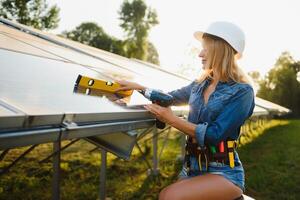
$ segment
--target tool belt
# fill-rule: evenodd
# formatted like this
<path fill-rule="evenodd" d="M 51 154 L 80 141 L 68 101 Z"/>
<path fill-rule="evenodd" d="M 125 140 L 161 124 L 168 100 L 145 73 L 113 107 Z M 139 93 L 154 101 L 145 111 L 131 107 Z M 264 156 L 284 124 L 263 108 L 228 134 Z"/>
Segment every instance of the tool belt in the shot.
<path fill-rule="evenodd" d="M 190 157 L 192 156 L 196 158 L 197 159 L 200 171 L 208 171 L 208 163 L 211 162 L 215 162 L 224 164 L 228 165 L 232 168 L 234 168 L 234 149 L 235 149 L 237 145 L 235 140 L 228 140 L 220 142 L 217 146 L 210 146 L 206 145 L 202 147 L 201 147 L 196 143 L 192 142 L 190 138 L 187 141 L 185 151 L 186 149 L 185 161 L 188 172 L 189 174 L 191 165 L 190 162 Z"/>

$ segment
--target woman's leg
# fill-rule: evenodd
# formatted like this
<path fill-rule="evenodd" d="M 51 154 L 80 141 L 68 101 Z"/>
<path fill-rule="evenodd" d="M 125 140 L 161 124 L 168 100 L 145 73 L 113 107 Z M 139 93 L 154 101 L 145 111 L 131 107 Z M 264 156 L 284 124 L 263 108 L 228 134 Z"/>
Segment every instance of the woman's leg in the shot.
<path fill-rule="evenodd" d="M 192 178 L 181 180 L 163 189 L 159 196 L 159 200 L 215 200 L 213 199 L 220 200 L 232 200 L 242 195 L 242 190 L 237 186 L 230 182 L 230 181 L 219 175 L 207 174 L 208 175 L 197 176 Z"/>

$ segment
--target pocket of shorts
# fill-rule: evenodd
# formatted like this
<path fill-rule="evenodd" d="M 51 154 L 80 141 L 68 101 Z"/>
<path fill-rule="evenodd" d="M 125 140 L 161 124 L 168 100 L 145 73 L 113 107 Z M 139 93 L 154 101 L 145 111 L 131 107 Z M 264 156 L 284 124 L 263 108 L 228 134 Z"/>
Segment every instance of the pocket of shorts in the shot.
<path fill-rule="evenodd" d="M 227 171 L 231 169 L 228 165 L 216 162 L 211 162 L 208 164 L 210 171 Z"/>

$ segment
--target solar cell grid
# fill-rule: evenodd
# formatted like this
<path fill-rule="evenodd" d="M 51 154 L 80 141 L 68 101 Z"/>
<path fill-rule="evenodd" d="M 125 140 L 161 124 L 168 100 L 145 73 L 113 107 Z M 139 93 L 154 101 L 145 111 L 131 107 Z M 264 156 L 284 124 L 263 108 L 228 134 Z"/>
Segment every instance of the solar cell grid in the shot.
<path fill-rule="evenodd" d="M 1 57 L 0 64 L 2 66 L 0 69 L 0 73 L 7 75 L 0 78 L 0 83 L 1 87 L 0 98 L 23 111 L 28 115 L 32 116 L 45 115 L 63 115 L 66 113 L 84 114 L 107 113 L 108 120 L 113 120 L 114 116 L 110 113 L 118 113 L 117 119 L 121 119 L 122 113 L 126 113 L 128 114 L 122 116 L 126 119 L 131 119 L 130 114 L 131 112 L 134 118 L 139 111 L 135 110 L 130 110 L 120 106 L 111 101 L 105 96 L 97 97 L 74 93 L 73 91 L 76 79 L 79 74 L 101 79 L 107 78 L 101 74 L 78 65 L 26 55 L 8 51 L 0 50 Z M 147 113 L 144 111 L 140 111 L 140 112 Z M 148 115 L 144 114 L 145 118 Z"/>
<path fill-rule="evenodd" d="M 2 49 L 13 50 L 11 51 L 21 52 L 27 54 L 35 55 L 37 56 L 49 58 L 51 59 L 64 60 L 64 59 L 54 55 L 41 50 L 22 42 L 10 37 L 5 34 L 2 34 L 0 31 L 0 48 Z"/>

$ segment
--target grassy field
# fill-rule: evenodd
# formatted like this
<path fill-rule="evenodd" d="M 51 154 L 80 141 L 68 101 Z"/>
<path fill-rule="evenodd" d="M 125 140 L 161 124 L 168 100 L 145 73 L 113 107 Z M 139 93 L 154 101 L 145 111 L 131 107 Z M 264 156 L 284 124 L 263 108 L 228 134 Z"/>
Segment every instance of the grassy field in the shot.
<path fill-rule="evenodd" d="M 259 199 L 284 199 L 295 200 L 300 198 L 300 120 L 283 121 L 273 120 L 263 128 L 258 128 L 251 132 L 253 137 L 243 141 L 244 144 L 238 150 L 246 172 L 246 194 Z M 107 196 L 114 200 L 138 200 L 143 199 L 152 200 L 156 199 L 160 190 L 174 181 L 175 181 L 180 168 L 181 163 L 176 159 L 180 153 L 180 134 L 173 130 L 170 139 L 160 161 L 160 169 L 161 173 L 158 177 L 147 176 L 147 168 L 140 153 L 135 148 L 130 161 L 125 161 L 109 154 L 108 158 L 107 181 Z M 43 144 L 36 148 L 14 167 L 7 174 L 0 176 L 0 199 L 10 200 L 25 199 L 51 199 L 52 162 L 40 163 L 37 161 L 41 160 L 51 153 L 52 149 L 52 144 Z M 61 199 L 98 199 L 100 164 L 100 153 L 96 151 L 90 153 L 89 151 L 95 147 L 84 141 L 79 141 L 62 153 L 62 161 L 61 165 L 62 171 L 61 194 Z M 15 158 L 29 147 L 12 150 L 0 164 L 0 169 L 8 165 Z M 145 151 L 150 152 L 151 140 L 146 143 L 142 143 Z M 146 158 L 151 162 L 151 153 L 148 153 Z"/>
<path fill-rule="evenodd" d="M 247 193 L 257 199 L 270 200 L 299 200 L 300 198 L 300 120 L 292 120 L 290 121 L 281 121 L 279 125 L 266 129 L 261 136 L 257 138 L 252 142 L 239 149 L 239 153 L 240 157 L 243 162 L 246 173 L 246 183 Z"/>

